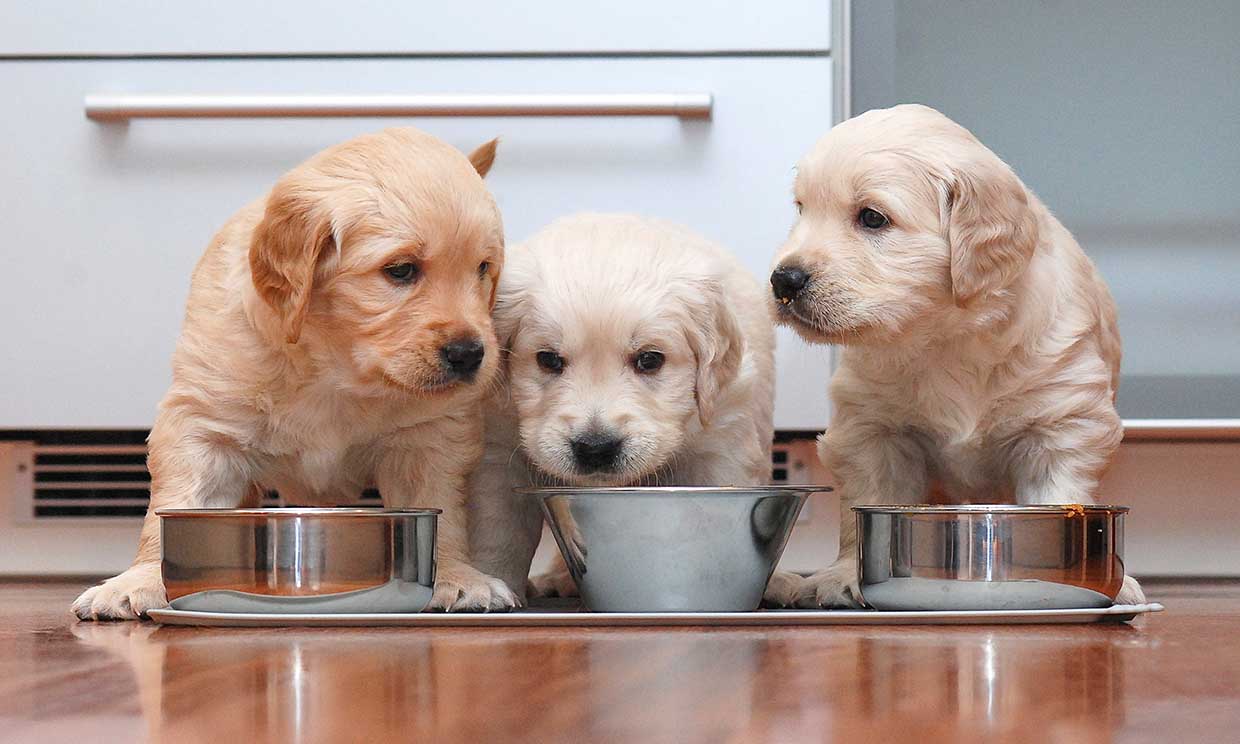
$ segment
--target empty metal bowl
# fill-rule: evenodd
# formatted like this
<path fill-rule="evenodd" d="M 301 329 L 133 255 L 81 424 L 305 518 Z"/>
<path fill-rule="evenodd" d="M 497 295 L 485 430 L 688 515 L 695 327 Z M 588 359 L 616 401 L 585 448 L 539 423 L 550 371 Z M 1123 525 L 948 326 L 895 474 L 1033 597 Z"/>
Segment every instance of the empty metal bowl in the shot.
<path fill-rule="evenodd" d="M 650 487 L 521 489 L 521 493 L 540 495 L 543 510 L 587 609 L 604 612 L 745 611 L 756 610 L 807 495 L 830 488 L 812 486 L 771 486 L 767 487 Z"/>
<path fill-rule="evenodd" d="M 857 521 L 860 589 L 866 604 L 880 610 L 995 610 L 1093 608 L 1111 606 L 1124 581 L 1123 526 L 1127 507 L 1091 505 L 1039 506 L 988 505 L 854 506 Z"/>
<path fill-rule="evenodd" d="M 419 612 L 430 602 L 435 576 L 435 538 L 439 509 L 335 508 L 278 508 L 270 509 L 158 509 L 162 533 L 162 576 L 173 609 L 227 612 L 325 613 L 329 612 Z"/>

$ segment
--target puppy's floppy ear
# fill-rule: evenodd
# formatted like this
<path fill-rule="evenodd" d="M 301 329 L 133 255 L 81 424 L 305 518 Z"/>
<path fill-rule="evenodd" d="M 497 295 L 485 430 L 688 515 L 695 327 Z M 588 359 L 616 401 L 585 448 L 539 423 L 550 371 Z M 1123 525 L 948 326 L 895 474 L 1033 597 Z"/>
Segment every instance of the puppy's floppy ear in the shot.
<path fill-rule="evenodd" d="M 498 297 L 499 280 L 497 278 L 493 280 L 488 302 L 488 309 L 493 313 L 495 309 Z"/>
<path fill-rule="evenodd" d="M 490 291 L 488 308 L 494 315 L 500 287 L 500 282 L 503 275 L 504 262 L 503 253 L 504 249 L 501 243 L 500 254 L 493 263 L 495 264 L 496 275 L 492 282 L 492 286 Z"/>
<path fill-rule="evenodd" d="M 253 233 L 249 254 L 252 281 L 259 295 L 279 316 L 286 341 L 291 344 L 297 343 L 308 310 L 316 266 L 320 257 L 335 242 L 330 215 L 311 191 L 300 188 L 296 180 L 286 179 L 275 186 L 268 198 L 264 217 Z"/>
<path fill-rule="evenodd" d="M 480 177 L 485 178 L 494 163 L 499 139 L 495 138 L 479 146 L 469 154 L 468 158 Z"/>
<path fill-rule="evenodd" d="M 704 301 L 690 316 L 687 338 L 697 362 L 695 394 L 701 423 L 705 427 L 713 418 L 720 393 L 737 377 L 745 349 L 745 342 L 735 315 L 727 304 L 722 287 L 717 281 L 696 282 L 691 289 Z"/>
<path fill-rule="evenodd" d="M 506 367 L 514 341 L 521 328 L 522 321 L 531 310 L 526 293 L 518 280 L 517 272 L 501 272 L 499 280 L 495 282 L 492 291 L 492 314 L 493 326 L 501 351 L 501 363 Z"/>
<path fill-rule="evenodd" d="M 953 296 L 957 305 L 963 307 L 976 298 L 1007 286 L 1023 271 L 1033 254 L 1038 238 L 1038 228 L 1027 190 L 1010 168 L 987 150 L 982 156 L 973 159 L 954 170 L 948 188 L 948 217 L 946 226 L 950 253 L 950 272 Z"/>

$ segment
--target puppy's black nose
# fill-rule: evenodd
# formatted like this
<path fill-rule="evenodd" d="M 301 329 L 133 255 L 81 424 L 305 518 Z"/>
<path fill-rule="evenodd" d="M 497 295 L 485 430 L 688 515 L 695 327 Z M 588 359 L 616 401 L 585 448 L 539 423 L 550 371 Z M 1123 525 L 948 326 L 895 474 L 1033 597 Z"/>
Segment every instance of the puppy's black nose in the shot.
<path fill-rule="evenodd" d="M 809 274 L 800 268 L 789 266 L 780 266 L 772 272 L 770 280 L 775 298 L 782 301 L 792 301 L 804 289 L 809 280 Z"/>
<path fill-rule="evenodd" d="M 615 465 L 624 444 L 624 439 L 610 434 L 599 432 L 592 432 L 571 441 L 571 446 L 573 454 L 579 469 L 585 472 L 592 472 L 612 469 Z"/>
<path fill-rule="evenodd" d="M 444 366 L 449 374 L 455 378 L 468 380 L 472 379 L 482 364 L 485 352 L 484 346 L 479 339 L 458 339 L 448 343 L 441 347 L 440 354 Z"/>

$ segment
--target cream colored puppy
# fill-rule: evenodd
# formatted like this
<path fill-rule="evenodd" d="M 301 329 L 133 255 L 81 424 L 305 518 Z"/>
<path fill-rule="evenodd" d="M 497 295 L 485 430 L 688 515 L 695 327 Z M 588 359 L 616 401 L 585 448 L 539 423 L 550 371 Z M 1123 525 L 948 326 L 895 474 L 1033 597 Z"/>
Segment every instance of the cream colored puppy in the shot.
<path fill-rule="evenodd" d="M 506 349 L 506 389 L 494 395 L 488 414 L 486 451 L 471 492 L 471 544 L 480 565 L 522 593 L 543 521 L 536 501 L 512 494 L 512 488 L 531 484 L 628 485 L 751 485 L 769 482 L 773 428 L 773 327 L 764 287 L 726 251 L 684 228 L 664 221 L 621 215 L 586 214 L 559 220 L 510 251 L 495 311 L 497 333 Z M 535 592 L 570 594 L 575 589 L 561 560 L 552 574 L 534 581 Z"/>
<path fill-rule="evenodd" d="M 1071 235 L 995 154 L 950 119 L 924 106 L 906 105 L 867 113 L 834 127 L 800 163 L 794 189 L 800 217 L 777 258 L 771 280 L 779 317 L 808 341 L 843 345 L 839 367 L 831 382 L 832 420 L 820 443 L 820 456 L 835 475 L 843 509 L 838 562 L 779 598 L 786 603 L 837 607 L 858 605 L 854 504 L 924 503 L 932 491 L 951 502 L 1090 503 L 1102 472 L 1123 436 L 1115 405 L 1121 350 L 1114 304 L 1106 286 Z M 1144 601 L 1138 584 L 1128 578 L 1118 602 Z"/>
<path fill-rule="evenodd" d="M 261 489 L 277 489 L 293 503 L 334 504 L 352 501 L 366 486 L 377 485 L 387 506 L 440 507 L 438 577 L 432 606 L 450 609 L 503 608 L 516 602 L 503 583 L 469 566 L 463 507 L 466 477 L 481 455 L 482 429 L 479 402 L 499 363 L 490 312 L 503 258 L 503 231 L 499 212 L 482 179 L 494 158 L 494 141 L 468 157 L 430 135 L 411 129 L 391 129 L 331 147 L 285 175 L 268 194 L 237 213 L 212 240 L 194 273 L 181 337 L 173 357 L 173 384 L 161 403 L 149 441 L 151 502 L 133 567 L 78 597 L 72 609 L 82 619 L 132 619 L 166 603 L 160 572 L 159 508 L 253 506 Z"/>

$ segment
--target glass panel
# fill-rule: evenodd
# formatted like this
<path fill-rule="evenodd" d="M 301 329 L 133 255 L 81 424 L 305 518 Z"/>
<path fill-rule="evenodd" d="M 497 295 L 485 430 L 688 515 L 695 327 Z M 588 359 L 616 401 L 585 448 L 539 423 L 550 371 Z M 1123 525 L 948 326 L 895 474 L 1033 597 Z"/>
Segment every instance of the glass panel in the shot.
<path fill-rule="evenodd" d="M 1119 408 L 1129 418 L 1240 417 L 1240 83 L 1240 3 L 1223 0 L 1168 3 L 1098 0 L 1088 3 L 1019 0 L 950 2 L 868 0 L 853 4 L 853 112 L 902 102 L 920 102 L 936 107 L 965 126 L 1006 160 L 1068 227 L 1101 270 L 1118 302 L 1125 351 Z"/>

